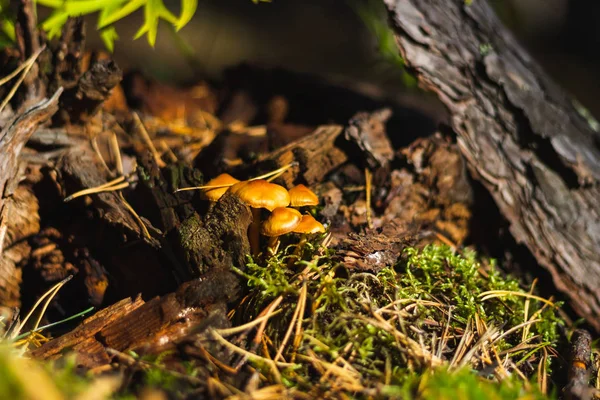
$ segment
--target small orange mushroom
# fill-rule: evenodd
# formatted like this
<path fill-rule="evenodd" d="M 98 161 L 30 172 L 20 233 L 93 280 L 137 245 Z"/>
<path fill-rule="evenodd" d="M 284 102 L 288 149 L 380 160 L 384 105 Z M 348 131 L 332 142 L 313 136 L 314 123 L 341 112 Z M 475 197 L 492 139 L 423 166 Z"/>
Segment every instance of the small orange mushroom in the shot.
<path fill-rule="evenodd" d="M 268 250 L 271 254 L 275 254 L 279 245 L 279 236 L 292 232 L 302 222 L 302 214 L 293 208 L 279 207 L 274 209 L 270 216 L 266 219 L 261 228 L 261 233 L 265 236 L 269 236 Z"/>
<path fill-rule="evenodd" d="M 253 180 L 249 181 L 244 181 L 234 184 L 229 190 L 251 208 L 253 215 L 253 220 L 249 230 L 249 238 L 253 256 L 259 253 L 260 238 L 259 234 L 260 226 L 260 208 L 264 208 L 271 211 L 279 207 L 287 207 L 290 202 L 290 197 L 287 190 L 282 186 L 268 182 L 265 180 Z"/>
<path fill-rule="evenodd" d="M 214 202 L 218 201 L 227 190 L 233 185 L 241 181 L 226 173 L 223 173 L 212 179 L 207 182 L 203 191 L 203 197 L 210 201 Z"/>
<path fill-rule="evenodd" d="M 321 233 L 325 233 L 325 227 L 312 216 L 308 214 L 304 214 L 306 215 L 302 215 L 302 219 L 299 225 L 294 228 L 293 233 L 301 233 L 305 235 L 310 234 Z"/>
<path fill-rule="evenodd" d="M 289 190 L 290 200 L 290 206 L 295 207 L 314 206 L 319 204 L 319 200 L 317 195 L 307 187 L 302 184 L 298 184 L 300 185 L 295 186 Z"/>

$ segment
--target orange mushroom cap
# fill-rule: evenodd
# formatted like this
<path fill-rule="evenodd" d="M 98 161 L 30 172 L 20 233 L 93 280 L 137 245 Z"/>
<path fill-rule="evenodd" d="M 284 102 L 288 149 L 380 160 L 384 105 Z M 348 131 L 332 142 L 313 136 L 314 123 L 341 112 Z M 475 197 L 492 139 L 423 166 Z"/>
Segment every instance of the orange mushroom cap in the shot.
<path fill-rule="evenodd" d="M 314 206 L 319 204 L 319 200 L 317 195 L 307 187 L 302 184 L 298 184 L 300 185 L 295 186 L 289 190 L 290 200 L 290 205 L 293 207 Z"/>
<path fill-rule="evenodd" d="M 302 219 L 302 214 L 295 209 L 283 207 L 279 207 L 274 209 L 268 218 L 266 219 L 261 228 L 261 233 L 265 236 L 274 237 L 286 234 L 293 231 L 300 223 Z"/>
<path fill-rule="evenodd" d="M 310 215 L 306 214 L 302 216 L 301 222 L 293 230 L 294 233 L 312 234 L 317 233 L 325 233 L 325 227 L 313 217 Z"/>
<path fill-rule="evenodd" d="M 231 185 L 241 182 L 239 180 L 226 173 L 223 173 L 212 179 L 207 182 L 205 186 L 210 186 Z M 207 189 L 203 190 L 203 194 L 205 198 L 211 201 L 218 201 L 223 194 L 231 187 L 229 186 L 224 187 L 220 188 Z"/>
<path fill-rule="evenodd" d="M 231 192 L 252 208 L 264 208 L 271 211 L 279 207 L 287 207 L 290 203 L 290 197 L 288 191 L 283 187 L 279 185 L 271 183 L 265 180 L 252 180 L 250 181 L 244 181 L 237 183 L 230 188 Z"/>

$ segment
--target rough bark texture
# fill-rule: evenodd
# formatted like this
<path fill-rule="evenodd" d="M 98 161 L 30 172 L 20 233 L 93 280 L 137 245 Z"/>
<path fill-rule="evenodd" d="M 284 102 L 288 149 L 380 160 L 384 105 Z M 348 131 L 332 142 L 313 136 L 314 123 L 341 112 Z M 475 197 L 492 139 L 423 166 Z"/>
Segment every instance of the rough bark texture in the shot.
<path fill-rule="evenodd" d="M 576 103 L 552 81 L 521 47 L 500 22 L 487 2 L 483 0 L 385 0 L 396 30 L 397 41 L 408 67 L 415 72 L 422 86 L 437 93 L 451 113 L 451 125 L 457 135 L 457 141 L 473 175 L 484 184 L 509 222 L 513 236 L 528 247 L 540 264 L 550 271 L 556 286 L 568 296 L 574 309 L 600 330 L 600 228 L 600 208 L 598 182 L 600 175 L 600 136 L 579 112 Z"/>
<path fill-rule="evenodd" d="M 54 94 L 51 99 L 44 100 L 13 119 L 0 132 L 0 303 L 13 305 L 18 303 L 19 294 L 20 274 L 16 271 L 15 260 L 11 260 L 9 256 L 4 253 L 4 242 L 6 238 L 10 240 L 9 244 L 14 244 L 8 231 L 10 225 L 20 224 L 22 220 L 18 214 L 18 204 L 12 197 L 18 185 L 21 173 L 18 158 L 24 145 L 39 125 L 48 120 L 57 110 L 58 99 L 63 89 Z"/>

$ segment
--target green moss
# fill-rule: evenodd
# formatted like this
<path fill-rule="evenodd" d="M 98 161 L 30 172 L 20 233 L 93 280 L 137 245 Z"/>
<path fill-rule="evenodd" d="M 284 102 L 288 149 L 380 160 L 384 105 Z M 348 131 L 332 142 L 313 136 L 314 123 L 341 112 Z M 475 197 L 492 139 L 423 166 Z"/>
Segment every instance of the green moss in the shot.
<path fill-rule="evenodd" d="M 198 232 L 202 226 L 202 222 L 200 216 L 195 212 L 182 222 L 177 231 L 179 236 L 181 245 L 184 250 L 188 250 L 193 251 L 197 246 L 196 241 Z"/>
<path fill-rule="evenodd" d="M 266 330 L 270 354 L 276 354 L 291 323 L 297 327 L 293 314 L 301 298 L 301 288 L 306 284 L 306 305 L 302 323 L 302 335 L 294 346 L 291 339 L 285 344 L 283 353 L 285 360 L 296 359 L 295 369 L 281 370 L 281 379 L 288 388 L 319 397 L 331 395 L 332 391 L 341 392 L 356 398 L 367 398 L 371 394 L 414 393 L 417 398 L 441 398 L 448 397 L 469 398 L 513 398 L 520 393 L 527 393 L 534 398 L 541 396 L 533 384 L 504 378 L 519 367 L 519 374 L 533 379 L 539 365 L 544 374 L 549 374 L 548 350 L 559 338 L 557 326 L 562 323 L 556 313 L 558 305 L 551 306 L 530 296 L 514 279 L 502 276 L 492 260 L 481 264 L 475 253 L 466 250 L 460 255 L 446 246 L 429 246 L 421 250 L 409 248 L 397 265 L 386 267 L 376 274 L 348 270 L 341 264 L 334 261 L 335 255 L 314 246 L 308 256 L 309 260 L 301 261 L 288 268 L 288 249 L 262 263 L 251 260 L 245 273 L 250 292 L 244 308 L 236 311 L 242 323 L 252 320 L 278 296 L 283 296 L 277 317 L 272 318 Z M 333 365 L 353 372 L 356 378 L 339 385 L 330 369 L 324 378 L 325 365 Z M 426 391 L 419 391 L 430 376 L 440 380 Z M 255 367 L 269 377 L 269 367 L 255 362 Z M 497 368 L 497 360 L 510 360 L 501 368 Z M 464 369 L 479 372 L 491 379 L 480 377 Z M 506 333 L 526 320 L 530 323 Z M 429 373 L 431 365 L 438 366 L 433 374 Z M 489 393 L 491 397 L 477 397 Z"/>
<path fill-rule="evenodd" d="M 497 384 L 477 376 L 467 369 L 454 372 L 442 368 L 435 371 L 428 371 L 420 376 L 414 375 L 402 386 L 386 386 L 383 390 L 384 394 L 392 396 L 398 396 L 405 399 L 442 400 L 449 399 L 473 400 L 484 399 L 492 400 L 499 399 L 523 399 L 531 400 L 548 398 L 536 389 L 534 384 L 529 385 L 529 389 L 524 389 L 524 384 L 513 378 Z M 556 398 L 553 394 L 549 397 Z"/>

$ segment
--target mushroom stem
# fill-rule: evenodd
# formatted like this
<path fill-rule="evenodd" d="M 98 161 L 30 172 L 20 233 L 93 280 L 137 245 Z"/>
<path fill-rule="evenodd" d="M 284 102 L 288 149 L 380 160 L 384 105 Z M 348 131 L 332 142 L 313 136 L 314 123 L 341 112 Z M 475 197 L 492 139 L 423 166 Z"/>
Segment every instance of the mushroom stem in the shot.
<path fill-rule="evenodd" d="M 260 248 L 260 219 L 261 215 L 260 208 L 255 208 L 251 208 L 252 212 L 252 218 L 253 216 L 252 222 L 249 228 L 249 240 L 251 248 L 252 255 L 255 256 L 259 254 Z"/>
<path fill-rule="evenodd" d="M 272 236 L 274 237 L 269 237 L 267 251 L 268 251 L 270 255 L 275 255 L 277 252 L 280 243 L 279 236 Z"/>

